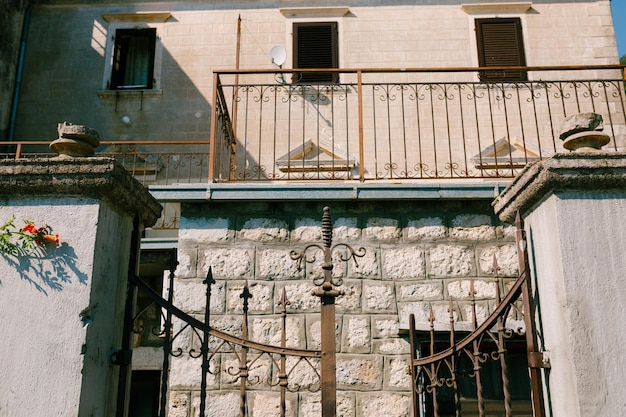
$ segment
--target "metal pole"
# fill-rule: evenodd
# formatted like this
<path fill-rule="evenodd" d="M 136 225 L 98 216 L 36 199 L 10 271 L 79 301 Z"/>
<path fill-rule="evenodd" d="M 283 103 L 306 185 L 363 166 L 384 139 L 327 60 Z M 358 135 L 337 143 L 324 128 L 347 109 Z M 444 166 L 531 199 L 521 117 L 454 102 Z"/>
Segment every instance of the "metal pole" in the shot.
<path fill-rule="evenodd" d="M 332 225 L 329 208 L 325 206 L 322 221 L 322 233 L 324 241 L 324 261 L 322 267 L 324 271 L 324 281 L 320 289 L 314 290 L 314 295 L 319 296 L 321 301 L 321 383 L 322 417 L 335 417 L 336 413 L 336 379 L 335 324 L 335 298 L 342 294 L 341 290 L 333 289 L 332 278 L 332 273 L 333 267 L 331 254 L 332 236 Z"/>

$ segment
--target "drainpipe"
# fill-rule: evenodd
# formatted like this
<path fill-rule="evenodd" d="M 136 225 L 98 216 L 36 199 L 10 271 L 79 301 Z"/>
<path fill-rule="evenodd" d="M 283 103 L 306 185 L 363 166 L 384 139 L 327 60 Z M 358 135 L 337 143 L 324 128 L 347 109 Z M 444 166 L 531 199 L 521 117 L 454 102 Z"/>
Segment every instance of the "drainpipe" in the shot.
<path fill-rule="evenodd" d="M 17 68 L 16 73 L 16 77 L 10 116 L 9 127 L 7 141 L 14 141 L 14 136 L 16 119 L 22 75 L 24 59 L 26 43 L 30 22 L 30 16 L 35 0 L 31 0 L 28 5 L 25 11 L 23 20 Z"/>

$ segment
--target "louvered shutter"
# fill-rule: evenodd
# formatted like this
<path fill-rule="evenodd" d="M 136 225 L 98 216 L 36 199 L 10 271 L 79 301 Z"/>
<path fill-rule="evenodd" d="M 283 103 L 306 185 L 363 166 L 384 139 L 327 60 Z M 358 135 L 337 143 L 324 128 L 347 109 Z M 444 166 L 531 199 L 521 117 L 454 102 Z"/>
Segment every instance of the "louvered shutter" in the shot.
<path fill-rule="evenodd" d="M 302 23 L 294 24 L 293 28 L 294 32 L 294 68 L 338 68 L 337 22 L 315 22 L 313 23 Z M 305 82 L 338 82 L 338 74 L 330 73 L 317 73 L 311 74 L 303 73 L 297 75 L 294 81 Z"/>
<path fill-rule="evenodd" d="M 482 67 L 495 66 L 526 66 L 521 26 L 521 22 L 519 18 L 496 18 L 494 19 L 476 19 L 476 28 L 479 64 Z M 480 73 L 480 79 L 487 82 L 508 81 L 522 81 L 527 80 L 527 71 L 512 70 L 499 71 L 486 71 Z"/>

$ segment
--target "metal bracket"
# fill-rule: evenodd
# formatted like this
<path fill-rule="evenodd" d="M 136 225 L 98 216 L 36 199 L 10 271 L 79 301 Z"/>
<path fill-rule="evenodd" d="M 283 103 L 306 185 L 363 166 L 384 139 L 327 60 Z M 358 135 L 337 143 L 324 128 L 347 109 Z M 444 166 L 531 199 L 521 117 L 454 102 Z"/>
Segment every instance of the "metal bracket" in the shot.
<path fill-rule="evenodd" d="M 531 368 L 551 368 L 550 361 L 549 352 L 528 352 L 528 366 Z"/>
<path fill-rule="evenodd" d="M 130 365 L 132 357 L 132 350 L 128 349 L 120 349 L 122 350 L 117 350 L 113 352 L 110 356 L 109 360 L 112 365 Z"/>

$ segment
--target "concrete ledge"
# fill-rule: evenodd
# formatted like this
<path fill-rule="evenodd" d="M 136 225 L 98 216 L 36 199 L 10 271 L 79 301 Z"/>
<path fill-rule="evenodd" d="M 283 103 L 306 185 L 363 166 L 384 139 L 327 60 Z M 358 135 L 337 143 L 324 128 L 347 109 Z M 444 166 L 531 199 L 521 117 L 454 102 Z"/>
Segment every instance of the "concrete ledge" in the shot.
<path fill-rule="evenodd" d="M 152 226 L 160 216 L 162 207 L 147 190 L 125 170 L 121 164 L 110 158 L 89 157 L 87 158 L 70 158 L 28 159 L 0 161 L 0 198 L 7 196 L 13 198 L 17 196 L 48 195 L 58 196 L 63 195 L 84 196 L 105 201 L 113 207 L 132 216 L 138 212 L 142 224 L 147 227 Z"/>
<path fill-rule="evenodd" d="M 502 221 L 512 223 L 518 210 L 523 217 L 548 196 L 557 190 L 579 190 L 605 192 L 618 189 L 623 192 L 626 185 L 626 153 L 579 153 L 557 154 L 550 158 L 528 166 L 515 179 L 492 203 L 496 213 Z"/>
<path fill-rule="evenodd" d="M 273 182 L 253 183 L 182 184 L 167 186 L 154 185 L 149 187 L 150 192 L 158 201 L 194 201 L 205 200 L 214 201 L 253 200 L 266 201 L 289 200 L 319 201 L 348 200 L 382 200 L 457 199 L 493 199 L 508 185 L 509 181 L 475 181 L 467 180 L 451 182 L 393 183 L 389 182 L 363 183 L 358 182 L 336 183 L 309 182 L 297 183 L 277 183 Z"/>

